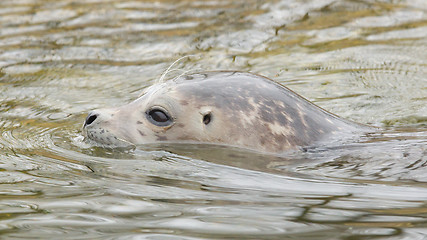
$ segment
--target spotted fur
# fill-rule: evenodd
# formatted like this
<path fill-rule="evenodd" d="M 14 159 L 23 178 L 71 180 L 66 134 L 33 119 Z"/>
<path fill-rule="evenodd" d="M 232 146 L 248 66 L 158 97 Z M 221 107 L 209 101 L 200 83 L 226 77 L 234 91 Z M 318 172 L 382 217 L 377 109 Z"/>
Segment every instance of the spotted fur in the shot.
<path fill-rule="evenodd" d="M 267 78 L 254 74 L 239 72 L 209 72 L 186 75 L 174 80 L 157 84 L 145 90 L 143 95 L 136 100 L 119 108 L 99 110 L 90 113 L 98 115 L 96 120 L 89 125 L 85 124 L 84 131 L 88 138 L 108 146 L 123 145 L 124 143 L 136 145 L 140 144 L 164 142 L 173 143 L 207 143 L 233 146 L 252 149 L 257 151 L 278 153 L 301 146 L 306 146 L 338 134 L 349 133 L 359 130 L 361 126 L 338 117 L 317 106 L 285 87 Z M 154 107 L 160 107 L 166 110 L 172 118 L 173 122 L 170 126 L 161 127 L 154 125 L 147 120 L 147 110 Z M 202 121 L 205 113 L 210 113 L 210 122 Z M 104 136 L 109 136 L 108 141 Z"/>

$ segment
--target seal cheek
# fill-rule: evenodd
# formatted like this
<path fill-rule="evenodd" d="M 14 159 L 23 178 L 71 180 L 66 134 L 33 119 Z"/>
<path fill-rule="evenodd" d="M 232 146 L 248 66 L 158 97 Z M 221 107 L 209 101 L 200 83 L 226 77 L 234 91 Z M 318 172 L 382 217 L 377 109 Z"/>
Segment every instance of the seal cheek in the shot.
<path fill-rule="evenodd" d="M 146 134 L 140 130 L 138 130 L 138 133 L 142 136 L 146 136 Z"/>
<path fill-rule="evenodd" d="M 166 136 L 156 135 L 157 139 L 157 141 L 167 141 L 168 139 Z"/>

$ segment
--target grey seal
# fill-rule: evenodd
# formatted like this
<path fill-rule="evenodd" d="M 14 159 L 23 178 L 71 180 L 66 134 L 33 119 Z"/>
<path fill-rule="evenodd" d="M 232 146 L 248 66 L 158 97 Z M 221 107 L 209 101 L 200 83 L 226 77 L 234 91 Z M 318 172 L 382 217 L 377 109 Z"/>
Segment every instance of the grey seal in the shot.
<path fill-rule="evenodd" d="M 278 153 L 299 147 L 308 146 L 324 141 L 332 141 L 347 133 L 353 133 L 360 130 L 361 126 L 353 122 L 341 118 L 319 107 L 282 85 L 268 78 L 259 75 L 243 72 L 220 71 L 216 72 L 197 73 L 185 75 L 147 88 L 138 99 L 126 105 L 117 108 L 101 109 L 90 112 L 85 121 L 83 129 L 86 138 L 102 146 L 109 147 L 123 147 L 154 143 L 191 143 L 216 144 L 249 149 L 261 152 Z"/>

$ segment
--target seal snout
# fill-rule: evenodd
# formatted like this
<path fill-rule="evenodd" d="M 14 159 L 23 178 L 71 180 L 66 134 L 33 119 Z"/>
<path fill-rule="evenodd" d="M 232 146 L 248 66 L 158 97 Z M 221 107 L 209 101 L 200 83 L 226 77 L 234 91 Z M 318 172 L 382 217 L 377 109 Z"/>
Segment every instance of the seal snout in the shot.
<path fill-rule="evenodd" d="M 100 115 L 98 114 L 97 113 L 92 111 L 93 112 L 90 112 L 86 118 L 85 122 L 84 123 L 84 127 L 91 125 L 98 117 Z"/>

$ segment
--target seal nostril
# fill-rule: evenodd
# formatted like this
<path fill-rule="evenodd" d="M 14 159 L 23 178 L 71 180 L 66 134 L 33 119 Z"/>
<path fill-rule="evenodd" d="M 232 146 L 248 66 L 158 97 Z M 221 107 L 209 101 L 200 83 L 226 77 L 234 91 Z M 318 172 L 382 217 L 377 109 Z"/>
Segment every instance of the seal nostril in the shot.
<path fill-rule="evenodd" d="M 92 124 L 97 118 L 99 116 L 96 114 L 89 114 L 85 121 L 85 126 Z"/>

